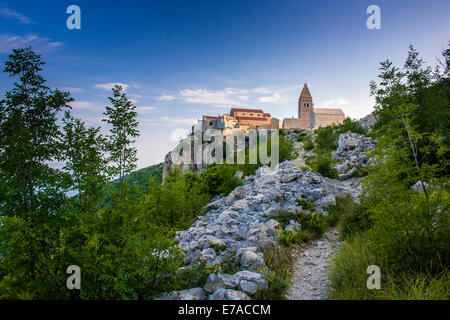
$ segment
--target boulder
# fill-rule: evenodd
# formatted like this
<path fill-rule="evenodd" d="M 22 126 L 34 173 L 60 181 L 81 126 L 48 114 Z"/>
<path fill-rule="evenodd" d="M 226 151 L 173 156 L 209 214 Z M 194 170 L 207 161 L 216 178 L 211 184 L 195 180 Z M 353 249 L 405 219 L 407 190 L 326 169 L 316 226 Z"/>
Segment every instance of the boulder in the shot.
<path fill-rule="evenodd" d="M 216 289 L 220 287 L 225 288 L 234 289 L 238 286 L 239 282 L 239 278 L 235 276 L 226 274 L 215 274 L 213 273 L 208 276 L 206 284 L 204 286 L 204 290 L 211 293 L 216 291 Z"/>
<path fill-rule="evenodd" d="M 213 294 L 208 297 L 208 300 L 250 300 L 250 297 L 246 294 L 242 292 L 230 289 L 225 289 L 220 287 L 215 290 Z"/>
<path fill-rule="evenodd" d="M 163 296 L 159 298 L 156 299 L 159 300 L 205 300 L 206 296 L 202 288 L 198 287 L 195 288 L 194 288 L 178 291 L 174 291 L 170 293 L 166 296 Z"/>

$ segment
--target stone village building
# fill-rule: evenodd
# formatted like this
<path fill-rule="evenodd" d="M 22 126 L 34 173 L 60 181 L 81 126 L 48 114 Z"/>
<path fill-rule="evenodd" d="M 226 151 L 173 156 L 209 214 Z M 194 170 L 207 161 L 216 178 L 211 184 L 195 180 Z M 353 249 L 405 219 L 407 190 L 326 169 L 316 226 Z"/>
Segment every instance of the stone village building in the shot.
<path fill-rule="evenodd" d="M 306 83 L 305 83 L 301 92 L 298 103 L 298 118 L 287 118 L 283 119 L 283 129 L 317 129 L 320 127 L 324 127 L 335 124 L 335 125 L 342 124 L 345 119 L 344 113 L 341 109 L 329 108 L 314 108 L 314 104 L 310 92 Z"/>
<path fill-rule="evenodd" d="M 310 92 L 306 83 L 305 83 L 301 92 L 298 103 L 298 118 L 286 118 L 281 122 L 279 119 L 272 117 L 270 113 L 266 113 L 260 109 L 232 108 L 229 114 L 225 114 L 216 116 L 212 116 L 204 115 L 199 122 L 203 132 L 209 129 L 218 129 L 222 130 L 224 136 L 232 133 L 235 131 L 242 130 L 246 132 L 250 129 L 302 129 L 306 130 L 315 129 L 335 124 L 342 124 L 345 118 L 344 112 L 340 109 L 330 108 L 315 108 Z"/>

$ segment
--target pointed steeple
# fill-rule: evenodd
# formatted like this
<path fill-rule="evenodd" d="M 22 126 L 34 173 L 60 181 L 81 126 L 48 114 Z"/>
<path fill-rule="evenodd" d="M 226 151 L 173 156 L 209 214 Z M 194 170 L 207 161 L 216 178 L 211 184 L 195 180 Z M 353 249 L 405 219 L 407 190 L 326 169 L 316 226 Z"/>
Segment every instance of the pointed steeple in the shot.
<path fill-rule="evenodd" d="M 314 127 L 314 106 L 311 94 L 307 85 L 305 82 L 299 98 L 298 105 L 298 117 L 302 123 L 301 127 L 305 129 Z"/>
<path fill-rule="evenodd" d="M 308 87 L 306 83 L 306 81 L 301 92 L 301 94 L 299 98 L 299 100 L 312 100 L 312 96 L 311 95 Z"/>

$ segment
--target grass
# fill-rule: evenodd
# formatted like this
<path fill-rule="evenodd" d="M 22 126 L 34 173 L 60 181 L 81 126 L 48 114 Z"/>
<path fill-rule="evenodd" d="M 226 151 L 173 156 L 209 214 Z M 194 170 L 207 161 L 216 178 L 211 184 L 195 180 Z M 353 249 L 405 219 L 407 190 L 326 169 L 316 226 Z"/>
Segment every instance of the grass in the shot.
<path fill-rule="evenodd" d="M 437 274 L 410 272 L 406 270 L 402 273 L 394 276 L 389 273 L 372 253 L 371 243 L 362 236 L 357 235 L 349 242 L 343 245 L 339 250 L 331 266 L 330 271 L 331 288 L 329 294 L 329 298 L 340 300 L 401 300 L 405 299 L 412 300 L 448 300 L 450 297 L 450 285 L 448 279 L 448 272 L 444 272 Z M 381 289 L 375 289 L 369 290 L 366 285 L 367 280 L 369 276 L 366 272 L 368 265 L 379 265 L 381 272 Z"/>
<path fill-rule="evenodd" d="M 298 205 L 302 207 L 302 210 L 310 211 L 315 213 L 317 205 L 312 202 L 308 200 L 300 199 L 296 199 L 295 201 Z"/>
<path fill-rule="evenodd" d="M 296 164 L 295 166 L 300 169 L 304 170 L 305 171 L 311 172 L 312 170 L 312 168 L 306 164 Z"/>
<path fill-rule="evenodd" d="M 277 245 L 272 245 L 265 248 L 264 253 L 264 258 L 267 268 L 261 270 L 265 277 L 268 283 L 268 288 L 264 290 L 260 290 L 252 297 L 257 300 L 284 300 L 285 296 L 290 284 L 290 278 L 292 274 L 292 265 L 293 261 L 291 251 L 288 247 Z"/>

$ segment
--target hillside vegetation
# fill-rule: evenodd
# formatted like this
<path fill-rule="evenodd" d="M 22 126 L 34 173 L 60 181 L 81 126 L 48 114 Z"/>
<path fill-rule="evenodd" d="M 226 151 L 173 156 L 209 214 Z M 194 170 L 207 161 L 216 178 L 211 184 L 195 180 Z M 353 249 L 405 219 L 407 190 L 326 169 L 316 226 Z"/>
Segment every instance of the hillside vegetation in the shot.
<path fill-rule="evenodd" d="M 333 213 L 338 216 L 341 235 L 345 243 L 338 252 L 331 271 L 332 290 L 331 299 L 450 299 L 448 276 L 448 268 L 450 264 L 448 245 L 450 237 L 450 219 L 449 156 L 450 152 L 449 129 L 449 70 L 450 52 L 448 48 L 444 53 L 446 68 L 442 74 L 425 67 L 416 50 L 411 47 L 403 68 L 395 67 L 389 60 L 381 63 L 379 83 L 371 83 L 371 92 L 376 100 L 375 114 L 377 121 L 371 134 L 378 142 L 377 147 L 369 154 L 375 160 L 364 180 L 364 190 L 358 204 L 350 198 L 338 198 Z M 368 290 L 366 283 L 368 276 L 366 272 L 369 265 L 379 265 L 381 273 L 381 289 Z"/>
<path fill-rule="evenodd" d="M 31 48 L 13 50 L 3 70 L 16 81 L 0 103 L 0 299 L 151 299 L 165 292 L 203 286 L 212 269 L 203 263 L 187 268 L 184 263 L 186 256 L 175 240 L 176 231 L 187 229 L 206 210 L 205 205 L 218 196 L 225 196 L 244 183 L 241 177 L 252 175 L 262 164 L 212 164 L 201 174 L 173 172 L 161 185 L 161 164 L 136 171 L 135 139 L 139 136 L 136 108 L 119 85 L 114 87 L 103 115 L 107 134 L 103 135 L 99 127 L 89 127 L 71 114 L 69 105 L 73 100 L 68 92 L 49 88 L 41 74 L 44 63 Z M 280 240 L 286 244 L 322 233 L 327 225 L 337 223 L 345 243 L 338 252 L 331 271 L 332 299 L 389 299 L 394 298 L 449 299 L 448 280 L 450 226 L 449 209 L 449 78 L 450 50 L 445 51 L 445 70 L 437 73 L 426 67 L 412 48 L 403 69 L 395 68 L 390 61 L 382 62 L 379 84 L 372 83 L 371 91 L 376 100 L 376 125 L 369 134 L 379 143 L 370 155 L 374 160 L 364 180 L 364 191 L 358 203 L 347 197 L 336 197 L 336 204 L 328 207 L 328 221 L 306 215 L 296 216 L 311 232 L 292 240 L 285 233 Z M 341 127 L 320 129 L 315 140 L 306 135 L 298 138 L 304 140 L 304 148 L 316 151 L 309 165 L 324 176 L 336 177 L 331 151 L 335 150 L 338 134 L 351 130 L 366 134 L 354 121 L 348 120 Z M 370 265 L 378 265 L 382 273 L 382 290 L 368 290 L 366 269 Z M 81 268 L 82 290 L 67 290 L 67 267 L 74 264 Z M 293 158 L 293 143 L 280 135 L 280 162 Z M 289 272 L 289 266 L 277 264 L 284 276 L 273 297 L 280 296 Z M 299 169 L 286 161 L 282 178 Z M 317 179 L 318 173 L 305 172 L 305 179 Z M 288 223 L 291 215 L 279 216 L 280 224 Z M 300 188 L 296 180 L 289 180 L 292 190 Z M 288 263 L 288 258 L 279 259 L 276 252 L 267 255 Z M 299 201 L 305 208 L 314 204 Z M 258 184 L 268 178 L 260 175 Z M 262 183 L 259 188 L 271 188 Z"/>

